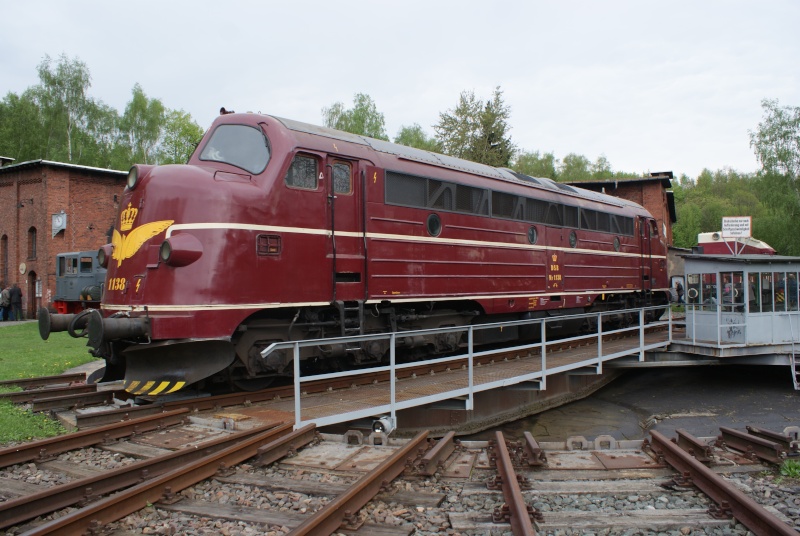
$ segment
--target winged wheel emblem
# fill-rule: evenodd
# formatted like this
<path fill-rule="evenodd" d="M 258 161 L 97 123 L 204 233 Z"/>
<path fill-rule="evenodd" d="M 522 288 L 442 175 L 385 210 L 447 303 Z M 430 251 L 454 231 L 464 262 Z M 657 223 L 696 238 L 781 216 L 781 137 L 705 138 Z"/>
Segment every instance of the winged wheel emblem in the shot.
<path fill-rule="evenodd" d="M 112 258 L 118 261 L 117 267 L 121 265 L 122 261 L 131 257 L 138 251 L 147 240 L 159 234 L 170 226 L 175 220 L 164 220 L 144 224 L 134 229 L 126 235 L 122 234 L 115 229 L 113 230 L 112 243 L 113 249 L 112 254 Z"/>

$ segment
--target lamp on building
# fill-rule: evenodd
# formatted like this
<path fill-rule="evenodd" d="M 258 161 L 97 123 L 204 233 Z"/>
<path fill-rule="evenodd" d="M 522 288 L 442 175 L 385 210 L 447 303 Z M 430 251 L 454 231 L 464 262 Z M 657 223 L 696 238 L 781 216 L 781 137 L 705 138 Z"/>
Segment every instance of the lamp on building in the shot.
<path fill-rule="evenodd" d="M 30 206 L 30 204 L 33 204 L 33 198 L 28 198 L 30 199 L 24 199 L 19 202 L 18 207 L 19 208 L 24 208 L 26 200 Z"/>

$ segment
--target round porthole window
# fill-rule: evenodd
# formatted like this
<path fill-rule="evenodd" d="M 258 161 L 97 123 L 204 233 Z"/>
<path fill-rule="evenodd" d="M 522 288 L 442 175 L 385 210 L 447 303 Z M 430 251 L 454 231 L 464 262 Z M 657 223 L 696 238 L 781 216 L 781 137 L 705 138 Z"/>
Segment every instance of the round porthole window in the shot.
<path fill-rule="evenodd" d="M 575 231 L 571 231 L 570 235 L 569 236 L 569 243 L 572 248 L 574 248 L 577 246 L 578 238 L 577 240 L 577 235 Z"/>
<path fill-rule="evenodd" d="M 530 244 L 536 244 L 538 236 L 537 230 L 535 226 L 531 226 L 529 229 L 527 234 L 528 238 Z"/>
<path fill-rule="evenodd" d="M 427 219 L 427 230 L 430 235 L 434 237 L 438 237 L 441 232 L 442 227 L 440 217 L 436 214 L 430 214 Z"/>
<path fill-rule="evenodd" d="M 621 247 L 621 245 L 619 237 L 615 237 L 613 242 L 615 251 L 618 252 L 620 251 Z"/>

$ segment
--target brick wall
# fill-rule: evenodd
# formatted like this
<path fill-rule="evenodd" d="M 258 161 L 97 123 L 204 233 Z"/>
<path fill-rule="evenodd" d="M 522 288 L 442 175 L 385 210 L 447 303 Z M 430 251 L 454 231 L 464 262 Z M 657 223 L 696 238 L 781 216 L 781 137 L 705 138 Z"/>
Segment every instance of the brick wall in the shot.
<path fill-rule="evenodd" d="M 118 207 L 117 200 L 125 185 L 126 173 L 38 161 L 0 168 L 0 280 L 4 285 L 17 281 L 23 292 L 23 309 L 26 318 L 34 318 L 36 309 L 41 306 L 49 306 L 55 293 L 55 254 L 72 251 L 95 250 L 109 241 L 107 235 L 114 222 Z M 52 236 L 52 215 L 62 211 L 67 214 L 67 228 Z M 41 297 L 36 296 L 37 280 L 41 285 Z M 35 252 L 32 248 L 35 234 Z"/>

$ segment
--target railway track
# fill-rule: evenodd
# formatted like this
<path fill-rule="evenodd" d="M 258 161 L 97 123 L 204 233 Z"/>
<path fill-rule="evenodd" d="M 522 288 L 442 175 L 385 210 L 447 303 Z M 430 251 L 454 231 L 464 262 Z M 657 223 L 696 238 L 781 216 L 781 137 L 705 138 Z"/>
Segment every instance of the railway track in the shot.
<path fill-rule="evenodd" d="M 562 446 L 542 448 L 529 433 L 519 441 L 506 439 L 499 431 L 491 443 L 460 443 L 450 434 L 434 442 L 423 433 L 408 442 L 383 438 L 377 446 L 355 431 L 342 436 L 320 436 L 311 425 L 293 432 L 290 425 L 276 423 L 236 432 L 205 429 L 180 421 L 144 432 L 144 422 L 129 423 L 135 431 L 123 436 L 122 425 L 90 438 L 86 431 L 0 451 L 0 461 L 9 465 L 0 472 L 5 502 L 0 502 L 0 526 L 10 534 L 133 534 L 137 533 L 188 534 L 212 530 L 229 534 L 365 534 L 390 536 L 440 534 L 616 534 L 635 529 L 648 533 L 675 530 L 688 534 L 798 534 L 794 529 L 731 484 L 738 472 L 757 473 L 766 469 L 753 449 L 734 451 L 721 438 L 711 441 L 698 439 L 683 431 L 672 441 L 653 431 L 651 441 L 618 443 L 612 438 L 571 438 Z M 797 454 L 794 438 L 758 429 L 758 435 L 773 434 L 788 442 L 782 456 Z M 185 411 L 175 411 L 170 420 L 185 417 Z M 14 458 L 11 451 L 28 452 Z"/>

